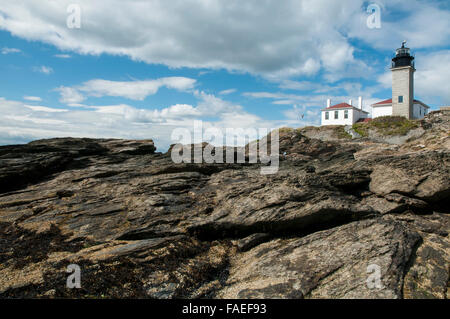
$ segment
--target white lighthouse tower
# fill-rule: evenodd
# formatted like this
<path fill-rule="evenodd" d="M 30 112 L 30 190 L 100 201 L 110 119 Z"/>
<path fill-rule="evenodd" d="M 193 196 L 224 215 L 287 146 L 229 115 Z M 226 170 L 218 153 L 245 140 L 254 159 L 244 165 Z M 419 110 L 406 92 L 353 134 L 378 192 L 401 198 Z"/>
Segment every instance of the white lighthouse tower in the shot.
<path fill-rule="evenodd" d="M 407 41 L 403 41 L 402 47 L 396 50 L 395 56 L 392 60 L 391 73 L 392 71 L 392 98 L 390 99 L 379 102 L 372 105 L 372 118 L 375 118 L 385 116 L 401 116 L 410 119 L 422 119 L 428 112 L 429 106 L 422 102 L 414 99 L 414 75 L 415 71 L 414 56 L 411 55 L 409 48 L 405 47 Z"/>
<path fill-rule="evenodd" d="M 402 116 L 411 119 L 413 118 L 414 96 L 414 75 L 415 71 L 414 58 L 410 53 L 410 48 L 405 47 L 406 41 L 404 41 L 401 48 L 397 49 L 395 57 L 392 60 L 392 65 L 391 69 L 392 73 L 392 115 L 397 116 Z"/>

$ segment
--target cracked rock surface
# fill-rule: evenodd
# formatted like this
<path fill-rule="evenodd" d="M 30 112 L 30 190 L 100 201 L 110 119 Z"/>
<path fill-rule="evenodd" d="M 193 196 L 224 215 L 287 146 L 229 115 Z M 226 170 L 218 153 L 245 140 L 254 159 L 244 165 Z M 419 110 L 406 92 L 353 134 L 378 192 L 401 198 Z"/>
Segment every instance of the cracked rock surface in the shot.
<path fill-rule="evenodd" d="M 158 153 L 152 141 L 103 140 L 66 138 L 37 141 L 24 145 L 0 147 L 0 298 L 328 298 L 448 298 L 450 242 L 448 236 L 450 227 L 449 208 L 450 189 L 449 114 L 435 112 L 422 121 L 423 134 L 401 145 L 389 145 L 369 140 L 323 140 L 307 137 L 296 131 L 280 131 L 280 168 L 277 174 L 261 175 L 260 164 L 173 164 L 169 153 Z M 66 289 L 66 267 L 75 263 L 81 268 L 81 289 Z M 379 269 L 379 286 L 369 283 Z"/>

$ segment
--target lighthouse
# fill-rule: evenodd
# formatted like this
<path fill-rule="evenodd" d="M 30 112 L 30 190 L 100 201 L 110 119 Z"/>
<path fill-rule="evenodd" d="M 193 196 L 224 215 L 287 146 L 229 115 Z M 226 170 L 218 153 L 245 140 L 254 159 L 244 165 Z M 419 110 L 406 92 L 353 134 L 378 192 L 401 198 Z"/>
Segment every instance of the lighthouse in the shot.
<path fill-rule="evenodd" d="M 392 98 L 387 100 L 382 101 L 372 105 L 372 117 L 375 118 L 385 116 L 401 116 L 410 119 L 421 119 L 427 114 L 430 108 L 424 103 L 414 98 L 414 75 L 416 70 L 414 61 L 415 57 L 411 55 L 410 48 L 405 47 L 407 41 L 403 41 L 402 46 L 396 50 L 395 55 L 392 60 L 391 68 L 392 76 Z"/>
<path fill-rule="evenodd" d="M 411 55 L 410 48 L 405 47 L 407 41 L 403 41 L 402 46 L 395 51 L 395 55 L 392 59 L 391 69 L 392 75 L 392 98 L 388 99 L 382 101 L 371 105 L 372 113 L 372 119 L 388 116 L 400 116 L 409 119 L 422 119 L 428 114 L 430 107 L 424 103 L 414 98 L 414 89 L 415 57 Z M 322 126 L 327 125 L 351 125 L 357 122 L 361 122 L 370 121 L 368 112 L 363 109 L 362 97 L 359 97 L 359 108 L 354 107 L 351 99 L 349 103 L 342 103 L 331 106 L 331 99 L 328 99 L 326 108 L 322 110 L 321 122 Z"/>
<path fill-rule="evenodd" d="M 392 60 L 392 65 L 391 69 L 392 73 L 392 111 L 394 116 L 402 116 L 411 119 L 413 118 L 414 98 L 414 74 L 416 70 L 414 63 L 414 56 L 411 55 L 410 48 L 405 47 L 406 41 L 403 40 L 402 47 L 397 49 L 395 56 Z"/>

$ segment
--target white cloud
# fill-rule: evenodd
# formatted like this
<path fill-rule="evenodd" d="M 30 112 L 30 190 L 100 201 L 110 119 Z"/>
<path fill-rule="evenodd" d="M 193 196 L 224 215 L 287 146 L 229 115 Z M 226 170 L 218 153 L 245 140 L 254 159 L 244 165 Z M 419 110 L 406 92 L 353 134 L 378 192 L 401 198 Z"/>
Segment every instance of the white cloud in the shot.
<path fill-rule="evenodd" d="M 277 101 L 273 101 L 272 104 L 279 105 L 292 105 L 296 103 L 296 101 L 294 100 L 275 100 Z"/>
<path fill-rule="evenodd" d="M 427 49 L 431 47 L 443 47 L 447 46 L 450 35 L 450 11 L 439 6 L 439 1 L 401 0 L 387 0 L 381 1 L 374 1 L 382 5 L 381 18 L 381 29 L 370 29 L 366 27 L 361 27 L 367 20 L 367 15 L 362 11 L 352 19 L 349 19 L 347 28 L 349 37 L 358 38 L 374 48 L 391 50 L 399 46 L 402 40 L 407 40 L 410 47 L 417 49 Z"/>
<path fill-rule="evenodd" d="M 136 122 L 168 123 L 174 120 L 182 121 L 189 118 L 198 117 L 202 115 L 198 109 L 190 105 L 183 104 L 179 104 L 168 107 L 161 110 L 154 110 L 138 109 L 128 105 L 122 104 L 121 105 L 103 106 L 93 107 L 97 113 L 123 116 L 125 119 Z"/>
<path fill-rule="evenodd" d="M 182 119 L 188 117 L 196 117 L 201 116 L 201 114 L 198 109 L 190 105 L 182 104 L 177 104 L 172 106 L 171 106 L 162 110 L 163 111 L 154 111 L 155 117 L 166 118 L 164 119 L 177 118 Z"/>
<path fill-rule="evenodd" d="M 300 95 L 298 95 L 281 93 L 277 92 L 246 92 L 242 95 L 254 98 L 273 99 L 301 99 L 304 97 Z"/>
<path fill-rule="evenodd" d="M 283 89 L 293 90 L 304 91 L 315 91 L 315 92 L 321 89 L 324 85 L 318 82 L 302 81 L 285 80 L 280 83 L 279 87 Z"/>
<path fill-rule="evenodd" d="M 43 100 L 39 97 L 35 96 L 24 96 L 23 99 L 29 101 L 35 102 L 39 102 Z"/>
<path fill-rule="evenodd" d="M 446 50 L 428 54 L 417 54 L 416 57 L 420 62 L 418 66 L 417 65 L 418 70 L 415 77 L 415 94 L 417 98 L 421 98 L 426 103 L 433 103 L 441 105 L 450 105 L 450 73 L 447 71 L 450 70 L 450 50 Z"/>
<path fill-rule="evenodd" d="M 391 88 L 392 86 L 392 75 L 391 71 L 386 71 L 386 72 L 379 76 L 377 80 L 382 86 L 382 87 L 387 88 Z"/>
<path fill-rule="evenodd" d="M 326 107 L 327 99 L 331 99 L 332 104 L 344 103 L 348 103 L 351 98 L 353 101 L 353 105 L 357 105 L 357 100 L 359 96 L 363 96 L 363 110 L 370 111 L 370 105 L 380 100 L 373 95 L 380 90 L 380 86 L 375 86 L 366 88 L 362 88 L 358 83 L 342 83 L 338 85 L 339 89 L 343 89 L 347 95 L 342 95 L 332 94 L 336 90 L 331 90 L 331 94 L 327 93 L 315 94 L 314 92 L 310 92 L 302 94 L 289 94 L 278 92 L 247 92 L 242 95 L 260 99 L 272 99 L 272 104 L 279 105 L 292 105 L 294 110 L 283 111 L 283 114 L 288 118 L 292 119 L 298 116 L 298 109 L 302 110 L 303 114 L 309 114 L 308 121 L 304 121 L 305 125 L 312 125 L 315 123 L 310 112 L 315 112 L 317 108 L 321 108 Z M 292 87 L 301 87 L 302 89 L 308 87 L 317 87 L 312 83 L 301 83 L 297 86 L 296 83 L 288 83 Z M 319 115 L 316 119 L 320 119 Z"/>
<path fill-rule="evenodd" d="M 115 112 L 111 111 L 99 112 L 95 109 L 75 110 L 63 110 L 45 107 L 28 106 L 18 101 L 11 101 L 0 98 L 0 138 L 0 144 L 10 144 L 23 143 L 38 139 L 57 137 L 68 137 L 113 138 L 146 139 L 153 138 L 158 142 L 158 147 L 167 148 L 170 144 L 169 138 L 173 125 L 167 122 L 159 124 L 151 119 L 143 117 L 149 110 L 140 110 L 126 106 L 137 115 L 130 118 L 126 113 Z"/>
<path fill-rule="evenodd" d="M 211 94 L 208 94 L 202 91 L 195 91 L 194 94 L 200 101 L 197 107 L 200 112 L 203 116 L 211 117 L 218 116 L 225 114 L 234 113 L 240 113 L 244 114 L 243 108 L 239 105 L 234 104 L 230 102 L 223 100 Z"/>
<path fill-rule="evenodd" d="M 45 66 L 41 66 L 39 67 L 35 67 L 32 69 L 36 72 L 42 73 L 48 75 L 52 73 L 53 73 L 53 69 L 51 67 Z"/>
<path fill-rule="evenodd" d="M 85 97 L 76 89 L 70 87 L 66 87 L 62 86 L 54 90 L 59 92 L 61 96 L 59 101 L 70 106 L 79 106 L 79 104 L 85 100 Z"/>
<path fill-rule="evenodd" d="M 99 79 L 90 80 L 78 86 L 70 87 L 65 87 L 63 86 L 56 89 L 61 94 L 60 102 L 64 103 L 70 106 L 84 106 L 78 103 L 80 103 L 86 100 L 86 96 L 101 97 L 108 96 L 126 98 L 132 100 L 143 100 L 150 95 L 156 94 L 160 88 L 164 87 L 181 91 L 187 91 L 194 88 L 196 81 L 195 79 L 180 77 L 167 77 L 153 80 L 137 81 L 114 81 Z"/>
<path fill-rule="evenodd" d="M 54 56 L 54 57 L 62 59 L 70 59 L 72 56 L 68 54 L 57 54 L 55 55 Z"/>
<path fill-rule="evenodd" d="M 26 107 L 34 111 L 39 112 L 56 113 L 65 112 L 69 111 L 66 109 L 59 109 L 51 108 L 43 106 L 37 106 L 27 105 L 23 105 Z"/>
<path fill-rule="evenodd" d="M 203 69 L 224 69 L 260 74 L 272 79 L 296 76 L 311 76 L 323 71 L 329 81 L 334 81 L 343 77 L 367 74 L 367 65 L 354 57 L 354 49 L 346 34 L 356 28 L 366 28 L 365 21 L 359 21 L 351 30 L 347 30 L 350 22 L 365 14 L 364 0 L 337 1 L 333 0 L 288 0 L 284 1 L 268 0 L 262 5 L 260 0 L 248 0 L 244 2 L 239 0 L 221 1 L 217 0 L 155 1 L 111 0 L 78 0 L 82 10 L 82 28 L 75 31 L 66 27 L 67 7 L 71 0 L 37 2 L 33 0 L 24 0 L 19 3 L 3 0 L 0 7 L 0 29 L 9 30 L 13 35 L 32 40 L 37 40 L 52 44 L 64 51 L 98 55 L 103 53 L 128 56 L 133 59 L 154 64 L 162 64 L 172 67 L 187 67 Z M 431 29 L 424 24 L 421 28 Z"/>
<path fill-rule="evenodd" d="M 234 89 L 230 89 L 224 90 L 219 92 L 219 95 L 227 95 L 237 92 L 237 89 L 232 88 Z"/>
<path fill-rule="evenodd" d="M 127 56 L 135 60 L 172 67 L 189 67 L 202 69 L 201 75 L 211 69 L 224 68 L 228 70 L 248 72 L 265 76 L 272 79 L 323 74 L 326 80 L 331 82 L 350 77 L 370 77 L 373 72 L 362 60 L 355 57 L 354 41 L 362 41 L 373 48 L 393 50 L 406 38 L 412 48 L 425 49 L 432 47 L 442 48 L 447 45 L 450 34 L 450 11 L 438 1 L 402 0 L 377 0 L 383 9 L 381 13 L 382 24 L 381 29 L 368 29 L 367 24 L 367 0 L 336 1 L 332 0 L 266 0 L 262 5 L 260 0 L 228 0 L 145 1 L 123 0 L 78 0 L 82 10 L 82 28 L 75 31 L 66 27 L 67 9 L 72 0 L 50 1 L 23 0 L 19 1 L 0 0 L 0 28 L 22 38 L 53 44 L 62 51 L 98 55 L 104 53 Z"/>
<path fill-rule="evenodd" d="M 243 111 L 242 107 L 223 100 L 212 95 L 196 91 L 195 95 L 199 100 L 197 106 L 182 104 L 173 105 L 160 110 L 139 109 L 126 104 L 105 106 L 91 106 L 81 110 L 52 108 L 44 106 L 30 106 L 17 101 L 11 101 L 0 98 L 0 144 L 9 144 L 25 142 L 37 139 L 68 136 L 75 137 L 143 139 L 154 138 L 160 150 L 164 150 L 175 141 L 170 140 L 172 130 L 181 127 L 192 130 L 194 121 L 207 117 L 210 119 L 204 122 L 205 127 L 229 128 L 274 128 L 287 125 L 290 121 L 265 121 L 256 115 Z"/>
<path fill-rule="evenodd" d="M 16 48 L 11 48 L 5 47 L 1 49 L 0 52 L 4 55 L 16 53 L 20 53 L 22 52 L 21 50 Z"/>
<path fill-rule="evenodd" d="M 342 90 L 351 95 L 363 93 L 362 86 L 359 82 L 343 82 L 336 84 L 331 85 L 325 84 L 319 82 L 301 81 L 284 80 L 280 83 L 279 87 L 283 89 L 295 90 L 302 91 L 306 91 L 310 93 L 331 93 Z M 367 90 L 363 91 L 367 94 Z"/>
<path fill-rule="evenodd" d="M 125 82 L 104 80 L 100 79 L 91 80 L 82 84 L 78 89 L 79 90 L 91 96 L 100 97 L 106 96 L 123 97 L 133 100 L 144 100 L 147 96 L 156 94 L 160 88 L 165 87 L 182 91 L 188 90 L 193 88 L 197 80 L 183 77 L 168 77 L 154 80 L 138 81 L 129 81 Z"/>
<path fill-rule="evenodd" d="M 294 104 L 292 108 L 283 112 L 284 115 L 291 120 L 300 123 L 296 126 L 315 126 L 320 125 L 320 110 L 321 109 L 317 108 L 313 110 L 308 109 L 304 106 L 301 107 Z"/>
<path fill-rule="evenodd" d="M 7 115 L 5 117 L 8 121 L 23 122 L 30 122 L 34 124 L 44 125 L 47 124 L 51 125 L 60 124 L 66 124 L 66 122 L 64 121 L 54 119 L 46 118 L 42 118 L 27 116 Z"/>

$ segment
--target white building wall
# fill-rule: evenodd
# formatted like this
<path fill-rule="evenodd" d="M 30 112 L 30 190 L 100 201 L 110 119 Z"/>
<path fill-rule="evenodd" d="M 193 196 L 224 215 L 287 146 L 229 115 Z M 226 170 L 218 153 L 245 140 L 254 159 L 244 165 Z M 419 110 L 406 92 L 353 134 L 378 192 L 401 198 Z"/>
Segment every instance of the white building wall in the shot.
<path fill-rule="evenodd" d="M 413 119 L 422 119 L 427 114 L 428 110 L 427 108 L 426 108 L 422 105 L 418 103 L 415 103 L 413 107 Z"/>
<path fill-rule="evenodd" d="M 353 109 L 353 116 L 352 120 L 353 124 L 357 122 L 358 122 L 358 120 L 367 118 L 368 116 L 368 114 L 361 110 L 359 110 Z"/>
<path fill-rule="evenodd" d="M 414 75 L 415 69 L 410 66 L 405 66 L 392 69 L 392 74 L 393 78 L 392 83 L 392 98 L 393 114 L 391 115 L 398 116 L 403 116 L 408 119 L 412 118 L 413 114 L 414 92 Z M 398 101 L 400 96 L 404 97 L 403 98 L 403 102 Z"/>
<path fill-rule="evenodd" d="M 375 118 L 383 116 L 392 116 L 393 114 L 392 110 L 392 106 L 378 106 L 372 108 L 372 118 Z"/>
<path fill-rule="evenodd" d="M 352 109 L 348 109 L 348 119 L 344 119 L 345 112 L 344 108 L 343 109 L 339 110 L 322 111 L 321 125 L 323 126 L 328 125 L 351 125 L 355 123 L 353 121 L 354 117 L 354 112 L 352 112 Z M 329 112 L 329 120 L 326 120 L 326 112 Z M 338 112 L 338 119 L 335 119 L 335 112 Z"/>

